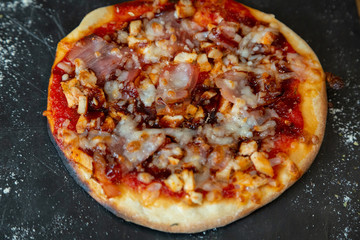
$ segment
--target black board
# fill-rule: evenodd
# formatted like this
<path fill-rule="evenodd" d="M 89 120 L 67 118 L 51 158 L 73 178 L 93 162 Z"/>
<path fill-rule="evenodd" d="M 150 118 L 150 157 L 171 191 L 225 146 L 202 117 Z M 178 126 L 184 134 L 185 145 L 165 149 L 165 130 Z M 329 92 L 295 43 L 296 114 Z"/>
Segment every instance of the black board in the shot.
<path fill-rule="evenodd" d="M 297 183 L 276 200 L 245 218 L 223 228 L 210 230 L 202 233 L 187 235 L 162 233 L 129 223 L 115 216 L 97 203 L 75 182 L 63 164 L 48 135 L 46 119 L 41 114 L 46 108 L 47 87 L 57 42 L 78 25 L 82 18 L 93 9 L 119 2 L 111 0 L 0 0 L 0 223 L 0 239 L 265 239 L 360 239 L 360 171 L 359 167 L 360 117 L 360 24 L 354 0 L 294 0 L 290 1 L 278 0 L 244 0 L 243 3 L 263 11 L 275 14 L 278 18 L 305 39 L 317 54 L 325 70 L 344 78 L 345 88 L 337 91 L 328 88 L 328 97 L 332 107 L 329 111 L 325 139 L 321 149 L 312 167 Z"/>

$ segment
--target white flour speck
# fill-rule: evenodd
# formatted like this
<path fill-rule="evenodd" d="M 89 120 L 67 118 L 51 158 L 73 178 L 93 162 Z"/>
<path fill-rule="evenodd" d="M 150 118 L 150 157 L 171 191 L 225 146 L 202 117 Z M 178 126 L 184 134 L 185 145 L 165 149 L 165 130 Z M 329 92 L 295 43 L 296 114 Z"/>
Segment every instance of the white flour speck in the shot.
<path fill-rule="evenodd" d="M 34 2 L 33 0 L 15 0 L 11 2 L 0 3 L 0 9 L 7 11 L 16 11 L 16 9 L 21 8 L 26 8 L 35 3 Z"/>
<path fill-rule="evenodd" d="M 351 200 L 351 198 L 347 196 L 344 196 L 343 201 L 343 206 L 346 208 L 348 204 Z"/>
<path fill-rule="evenodd" d="M 31 229 L 27 227 L 26 227 L 14 226 L 16 227 L 11 227 L 12 235 L 11 240 L 31 239 L 34 239 L 33 233 L 35 232 L 35 229 Z"/>
<path fill-rule="evenodd" d="M 8 187 L 4 189 L 3 192 L 5 194 L 9 194 L 11 189 L 11 187 Z"/>
<path fill-rule="evenodd" d="M 329 111 L 330 114 L 333 119 L 333 123 L 332 125 L 337 134 L 340 136 L 347 148 L 352 148 L 349 150 L 353 150 L 353 146 L 358 146 L 358 140 L 360 136 L 359 130 L 360 126 L 359 122 L 355 122 L 350 119 L 344 119 L 346 116 L 344 105 L 339 108 L 330 108 Z M 355 116 L 359 116 L 359 112 L 358 114 L 354 108 L 353 110 Z M 350 108 L 352 107 L 347 107 Z"/>
<path fill-rule="evenodd" d="M 348 233 L 352 232 L 351 231 L 351 228 L 350 227 L 346 227 L 344 230 L 344 235 L 346 239 L 348 237 Z"/>
<path fill-rule="evenodd" d="M 23 0 L 21 1 L 23 6 L 23 7 L 27 7 L 32 4 L 33 4 L 33 0 Z"/>
<path fill-rule="evenodd" d="M 2 72 L 0 70 L 0 87 L 4 86 L 3 85 L 3 82 L 4 76 Z"/>

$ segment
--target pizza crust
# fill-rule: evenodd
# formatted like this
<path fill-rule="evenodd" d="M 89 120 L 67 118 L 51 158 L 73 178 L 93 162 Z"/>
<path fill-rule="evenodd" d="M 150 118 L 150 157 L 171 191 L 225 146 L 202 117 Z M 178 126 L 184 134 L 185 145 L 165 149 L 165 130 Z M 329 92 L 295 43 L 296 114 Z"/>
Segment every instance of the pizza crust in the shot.
<path fill-rule="evenodd" d="M 256 203 L 249 201 L 245 203 L 232 199 L 226 199 L 213 203 L 205 202 L 200 206 L 189 205 L 179 200 L 170 199 L 163 197 L 158 198 L 154 203 L 149 206 L 143 205 L 142 194 L 130 189 L 121 189 L 121 196 L 109 199 L 104 192 L 100 183 L 93 179 L 86 159 L 78 158 L 75 164 L 71 156 L 76 149 L 66 149 L 60 150 L 54 140 L 54 143 L 72 175 L 93 198 L 116 215 L 126 220 L 148 227 L 166 232 L 189 233 L 204 231 L 211 228 L 224 226 L 247 215 L 275 199 L 296 181 L 309 167 L 313 161 L 320 147 L 324 134 L 327 110 L 326 89 L 323 70 L 315 54 L 305 41 L 283 24 L 275 19 L 273 15 L 263 13 L 252 8 L 248 8 L 257 19 L 279 26 L 280 30 L 297 52 L 311 60 L 313 78 L 300 83 L 299 90 L 303 98 L 300 105 L 304 119 L 304 129 L 310 136 L 317 135 L 317 144 L 296 143 L 290 156 L 291 162 L 284 163 L 280 172 L 282 183 L 282 187 L 272 187 L 266 186 L 261 189 L 262 197 L 260 202 Z M 111 6 L 95 10 L 87 15 L 78 27 L 58 44 L 54 66 L 61 60 L 73 45 L 77 41 L 113 18 L 114 7 Z M 54 127 L 54 119 L 48 114 L 48 119 L 51 136 L 53 139 Z M 50 76 L 49 91 L 54 77 Z M 292 175 L 294 168 L 300 170 Z M 48 102 L 48 111 L 52 110 Z"/>

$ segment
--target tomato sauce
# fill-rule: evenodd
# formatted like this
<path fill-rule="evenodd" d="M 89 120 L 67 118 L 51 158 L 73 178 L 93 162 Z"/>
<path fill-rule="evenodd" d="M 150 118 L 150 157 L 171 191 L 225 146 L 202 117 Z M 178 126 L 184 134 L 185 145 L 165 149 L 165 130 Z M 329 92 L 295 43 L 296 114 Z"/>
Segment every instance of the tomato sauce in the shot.
<path fill-rule="evenodd" d="M 282 83 L 282 88 L 284 91 L 283 95 L 279 97 L 277 101 L 271 104 L 270 107 L 274 109 L 280 117 L 276 122 L 276 133 L 275 135 L 277 138 L 274 149 L 269 153 L 269 158 L 275 157 L 277 153 L 282 152 L 287 152 L 292 142 L 297 139 L 303 135 L 303 129 L 304 125 L 303 118 L 300 108 L 301 98 L 297 91 L 298 86 L 301 81 L 292 79 L 293 80 L 287 80 Z"/>
<path fill-rule="evenodd" d="M 125 25 L 126 24 L 120 23 L 109 23 L 105 25 L 98 28 L 94 30 L 94 34 L 102 38 L 107 35 L 112 34 L 118 30 L 122 29 Z"/>
<path fill-rule="evenodd" d="M 66 98 L 62 90 L 61 84 L 62 76 L 65 72 L 56 66 L 53 70 L 53 77 L 52 84 L 49 90 L 49 101 L 52 111 L 52 116 L 54 120 L 54 134 L 57 134 L 58 129 L 62 126 L 63 122 L 67 119 L 69 119 L 70 123 L 68 127 L 71 130 L 75 130 L 77 121 L 79 117 L 78 113 L 76 108 L 69 108 L 67 102 Z"/>
<path fill-rule="evenodd" d="M 285 53 L 296 53 L 296 52 L 289 42 L 286 39 L 282 33 L 278 33 L 277 37 L 275 39 L 272 44 L 277 50 L 280 50 Z"/>
<path fill-rule="evenodd" d="M 114 22 L 126 22 L 140 18 L 142 15 L 148 12 L 154 12 L 154 10 L 153 1 L 143 0 L 137 0 L 139 1 L 134 1 L 117 4 L 115 5 L 114 12 L 115 10 L 114 16 L 115 14 Z M 172 9 L 174 9 L 174 3 L 164 3 L 166 4 L 156 6 L 158 10 L 164 11 Z"/>
<path fill-rule="evenodd" d="M 175 192 L 171 191 L 162 181 L 162 185 L 163 185 L 161 189 L 161 193 L 166 196 L 167 196 L 180 199 L 184 197 L 185 197 L 186 193 L 182 190 L 178 192 Z"/>
<path fill-rule="evenodd" d="M 223 188 L 222 192 L 222 196 L 225 198 L 234 198 L 236 194 L 235 192 L 235 188 L 233 184 L 229 184 L 229 185 L 224 188 Z"/>
<path fill-rule="evenodd" d="M 127 22 L 133 20 L 137 19 L 143 14 L 149 11 L 153 10 L 152 4 L 148 1 L 132 1 L 128 2 L 114 5 L 114 20 L 94 30 L 94 34 L 100 37 L 103 37 L 107 35 L 110 35 L 119 30 L 122 29 L 128 25 Z"/>
<path fill-rule="evenodd" d="M 215 1 L 200 0 L 196 2 L 196 7 L 199 14 L 194 16 L 194 21 L 205 28 L 209 23 L 213 24 L 217 24 L 217 19 L 220 13 L 221 17 L 222 17 L 227 21 L 237 22 L 242 23 L 250 27 L 254 26 L 259 22 L 252 15 L 248 9 L 241 4 L 233 0 Z"/>
<path fill-rule="evenodd" d="M 139 181 L 137 177 L 138 172 L 134 171 L 132 172 L 127 174 L 122 177 L 121 178 L 121 183 L 123 183 L 135 190 L 139 191 L 143 190 L 152 183 L 160 183 L 162 186 L 160 190 L 160 193 L 165 196 L 181 199 L 185 196 L 185 192 L 184 191 L 174 192 L 169 189 L 163 182 L 159 180 L 155 180 L 148 184 Z"/>
<path fill-rule="evenodd" d="M 227 21 L 231 21 L 235 22 L 242 23 L 250 27 L 254 27 L 259 21 L 252 15 L 248 9 L 241 4 L 235 1 L 231 0 L 227 0 L 226 2 L 225 0 L 225 5 L 224 9 L 226 9 L 226 11 L 224 11 L 224 17 Z"/>
<path fill-rule="evenodd" d="M 301 99 L 297 91 L 300 80 L 291 79 L 283 82 L 281 87 L 282 95 L 274 102 L 267 106 L 274 109 L 280 117 L 276 122 L 276 134 L 277 138 L 274 149 L 269 154 L 270 159 L 280 152 L 286 152 L 292 142 L 300 137 L 303 133 L 303 118 L 299 106 Z M 75 131 L 79 115 L 76 108 L 69 108 L 61 86 L 62 76 L 65 72 L 56 66 L 53 70 L 53 81 L 50 87 L 49 100 L 54 121 L 54 134 L 56 135 L 58 130 L 66 119 L 70 119 L 69 129 Z M 153 10 L 152 2 L 144 0 L 114 5 L 115 16 L 113 21 L 95 30 L 93 34 L 103 37 L 126 27 L 128 21 L 138 19 L 147 12 Z M 135 170 L 129 173 L 124 173 L 119 164 L 107 164 L 105 171 L 106 176 L 113 184 L 125 184 L 133 189 L 138 190 L 144 189 L 149 185 L 139 181 L 137 177 L 138 172 Z M 225 0 L 225 10 L 221 13 L 225 20 L 230 21 L 239 22 L 251 27 L 261 23 L 253 17 L 246 7 L 232 0 Z M 160 180 L 166 179 L 171 173 L 168 171 L 163 171 L 143 164 L 146 171 L 152 174 L 155 178 L 154 182 L 162 183 L 161 194 L 179 199 L 185 197 L 185 191 L 173 192 Z M 294 49 L 282 34 L 279 34 L 271 45 L 285 53 L 295 53 Z M 205 1 L 202 11 L 207 12 L 202 20 L 210 22 L 215 21 L 217 9 L 212 5 L 208 7 Z M 224 198 L 233 198 L 237 195 L 233 184 L 230 184 L 221 190 Z M 204 107 L 206 112 L 211 118 L 212 114 L 217 107 L 215 103 L 210 105 L 209 109 Z M 208 73 L 200 73 L 198 83 L 199 87 L 208 77 Z M 96 118 L 101 111 L 96 111 L 93 108 L 94 112 L 87 113 L 87 118 Z M 163 10 L 170 10 L 174 5 L 172 2 L 159 7 Z M 209 89 L 198 88 L 194 91 L 202 92 Z M 236 44 L 231 41 L 226 43 L 232 46 Z M 289 69 L 283 69 L 285 73 Z M 274 170 L 276 176 L 276 167 Z"/>

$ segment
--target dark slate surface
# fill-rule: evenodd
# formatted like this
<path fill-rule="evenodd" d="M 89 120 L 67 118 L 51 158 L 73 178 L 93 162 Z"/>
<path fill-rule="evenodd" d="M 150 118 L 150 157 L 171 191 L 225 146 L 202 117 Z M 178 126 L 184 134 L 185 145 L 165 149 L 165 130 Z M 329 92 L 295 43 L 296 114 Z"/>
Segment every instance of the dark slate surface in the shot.
<path fill-rule="evenodd" d="M 225 227 L 193 235 L 175 235 L 163 233 L 144 228 L 117 218 L 98 204 L 76 184 L 63 165 L 47 133 L 46 119 L 41 115 L 46 108 L 47 85 L 57 42 L 79 24 L 83 16 L 88 12 L 98 7 L 116 3 L 116 0 L 1 0 L 0 5 L 0 201 L 0 239 L 360 239 L 359 149 L 360 135 L 360 89 L 360 24 L 354 0 L 291 0 L 244 0 L 245 4 L 263 11 L 273 13 L 307 41 L 317 54 L 326 71 L 330 71 L 345 79 L 346 87 L 339 91 L 328 89 L 329 102 L 334 106 L 329 111 L 325 140 L 319 154 L 311 168 L 296 184 L 275 201 L 244 219 Z"/>

